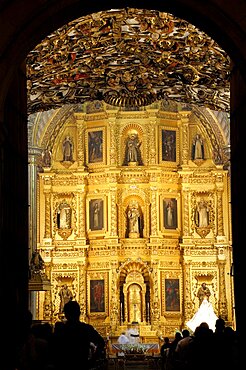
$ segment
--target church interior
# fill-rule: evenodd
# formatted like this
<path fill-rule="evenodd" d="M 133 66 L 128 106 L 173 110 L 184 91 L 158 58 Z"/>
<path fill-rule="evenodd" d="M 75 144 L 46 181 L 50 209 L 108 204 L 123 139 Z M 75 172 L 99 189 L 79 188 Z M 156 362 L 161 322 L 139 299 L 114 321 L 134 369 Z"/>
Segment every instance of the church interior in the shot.
<path fill-rule="evenodd" d="M 245 26 L 246 3 L 239 0 L 232 2 L 213 0 L 206 3 L 189 0 L 174 0 L 170 2 L 129 0 L 115 6 L 115 1 L 105 0 L 103 4 L 73 0 L 1 1 L 0 12 L 0 234 L 2 325 L 2 363 L 5 370 L 16 370 L 15 359 L 23 333 L 25 313 L 30 310 L 35 321 L 54 325 L 64 318 L 63 307 L 67 299 L 77 300 L 81 308 L 81 319 L 91 324 L 113 344 L 124 330 L 137 329 L 143 344 L 160 343 L 165 336 L 173 337 L 175 332 L 185 328 L 199 310 L 199 290 L 204 282 L 209 290 L 209 303 L 215 314 L 236 330 L 239 339 L 244 338 L 245 319 L 244 294 L 244 254 L 246 193 L 244 180 L 245 162 L 246 69 Z"/>
<path fill-rule="evenodd" d="M 30 225 L 36 225 L 35 232 L 31 231 L 30 270 L 30 306 L 37 320 L 54 323 L 62 318 L 61 296 L 64 286 L 70 291 L 70 298 L 78 301 L 81 307 L 81 319 L 90 322 L 105 337 L 116 338 L 133 323 L 137 324 L 142 340 L 153 342 L 164 336 L 173 337 L 176 330 L 182 330 L 198 308 L 197 290 L 204 281 L 212 292 L 210 300 L 217 315 L 225 319 L 228 324 L 235 328 L 233 280 L 230 272 L 233 264 L 231 232 L 230 185 L 229 80 L 229 58 L 213 40 L 190 24 L 167 13 L 129 9 L 96 13 L 73 21 L 49 36 L 30 53 L 27 59 L 29 98 L 29 192 L 31 200 Z M 81 52 L 81 37 L 91 47 L 89 55 Z M 94 99 L 87 100 L 88 90 L 92 85 Z M 34 258 L 36 253 L 41 257 L 41 268 Z M 186 82 L 185 87 L 179 84 L 180 79 Z M 85 101 L 81 104 L 75 103 L 79 98 Z M 101 74 L 106 77 L 102 86 Z M 82 31 L 87 30 L 86 36 L 81 36 Z M 146 58 L 146 46 L 150 52 Z M 54 84 L 52 90 L 45 87 Z"/>

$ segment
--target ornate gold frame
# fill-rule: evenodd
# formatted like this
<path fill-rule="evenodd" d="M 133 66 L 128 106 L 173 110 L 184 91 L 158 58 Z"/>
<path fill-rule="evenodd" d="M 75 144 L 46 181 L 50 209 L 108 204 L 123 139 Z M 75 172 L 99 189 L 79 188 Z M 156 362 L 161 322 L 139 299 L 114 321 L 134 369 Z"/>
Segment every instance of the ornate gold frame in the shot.
<path fill-rule="evenodd" d="M 108 272 L 102 271 L 91 271 L 89 272 L 88 273 L 87 288 L 88 306 L 87 304 L 88 310 L 88 315 L 91 316 L 95 316 L 99 318 L 101 316 L 106 317 L 109 313 L 109 305 L 108 307 L 109 295 L 108 276 Z M 91 281 L 92 280 L 104 280 L 104 307 L 106 309 L 102 312 L 92 312 L 90 311 L 91 293 L 90 289 Z"/>
<path fill-rule="evenodd" d="M 86 203 L 86 210 L 87 208 L 86 216 L 87 228 L 87 232 L 91 235 L 104 235 L 106 231 L 107 233 L 108 228 L 107 211 L 108 206 L 107 205 L 107 197 L 104 195 L 97 195 L 99 196 L 88 197 Z M 101 229 L 93 230 L 91 230 L 90 225 L 90 202 L 94 200 L 98 200 L 103 202 L 103 224 Z"/>
<path fill-rule="evenodd" d="M 165 164 L 165 166 L 174 166 L 178 164 L 179 160 L 179 129 L 171 126 L 165 126 L 161 125 L 163 126 L 159 126 L 159 164 Z M 173 161 L 163 160 L 162 136 L 162 132 L 164 131 L 171 131 L 175 132 L 175 158 L 176 156 L 175 161 Z"/>
<path fill-rule="evenodd" d="M 106 127 L 104 126 L 97 126 L 99 127 L 89 128 L 87 129 L 85 133 L 86 154 L 86 164 L 90 167 L 98 167 L 102 165 L 106 165 L 106 148 L 107 144 L 106 135 Z M 98 132 L 101 131 L 102 131 L 102 160 L 101 160 L 97 162 L 89 162 L 89 133 L 93 133 Z"/>
<path fill-rule="evenodd" d="M 182 278 L 179 271 L 173 271 L 169 272 L 165 271 L 161 271 L 161 307 L 162 315 L 165 316 L 174 316 L 172 317 L 180 316 L 182 311 L 181 303 L 182 301 Z M 167 279 L 171 280 L 174 279 L 179 281 L 179 303 L 180 305 L 179 310 L 175 310 L 171 311 L 170 310 L 166 310 L 166 299 L 165 284 L 165 280 Z"/>
<path fill-rule="evenodd" d="M 160 196 L 160 228 L 162 233 L 176 233 L 179 231 L 179 227 L 180 223 L 179 217 L 180 211 L 179 213 L 180 207 L 179 197 L 177 195 L 173 195 L 169 193 Z M 176 203 L 176 222 L 177 226 L 174 228 L 167 228 L 165 227 L 164 216 L 164 204 L 165 200 L 169 200 L 170 198 L 170 200 L 175 199 Z"/>

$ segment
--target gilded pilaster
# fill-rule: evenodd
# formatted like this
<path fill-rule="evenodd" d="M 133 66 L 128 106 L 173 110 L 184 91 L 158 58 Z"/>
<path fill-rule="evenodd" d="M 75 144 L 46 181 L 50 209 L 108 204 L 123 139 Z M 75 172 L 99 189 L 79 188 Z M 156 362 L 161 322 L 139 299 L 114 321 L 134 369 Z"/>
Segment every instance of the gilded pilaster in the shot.
<path fill-rule="evenodd" d="M 191 279 L 191 265 L 190 261 L 184 261 L 183 264 L 183 268 L 184 292 L 184 299 L 185 303 L 184 308 L 184 324 L 192 316 L 193 310 L 193 306 L 191 294 L 191 288 L 192 284 Z"/>
<path fill-rule="evenodd" d="M 152 330 L 154 330 L 158 329 L 160 322 L 160 301 L 158 289 L 159 284 L 158 273 L 159 267 L 159 263 L 156 261 L 155 260 L 152 264 L 152 268 L 153 288 L 153 298 L 152 303 L 151 322 Z"/>
<path fill-rule="evenodd" d="M 222 236 L 224 235 L 223 222 L 223 202 L 222 193 L 223 191 L 219 189 L 217 192 L 217 232 L 218 236 Z"/>
<path fill-rule="evenodd" d="M 85 321 L 86 317 L 86 274 L 86 264 L 83 260 L 83 262 L 78 262 L 78 269 L 79 277 L 78 275 L 79 286 L 78 297 L 78 301 L 80 305 L 81 311 L 81 315 L 80 317 L 82 321 Z"/>
<path fill-rule="evenodd" d="M 116 139 L 118 136 L 118 124 L 117 126 L 115 120 L 115 115 L 114 117 L 110 116 L 109 121 L 110 142 L 109 161 L 110 165 L 115 166 L 116 166 L 117 151 L 116 148 Z"/>
<path fill-rule="evenodd" d="M 45 290 L 44 307 L 44 320 L 50 320 L 50 319 L 53 315 L 52 295 L 52 294 L 51 290 L 47 290 L 46 292 Z M 49 281 L 51 281 L 51 262 L 47 262 L 49 263 L 45 263 L 45 271 L 47 278 L 48 276 Z"/>
<path fill-rule="evenodd" d="M 155 134 L 156 124 L 156 120 L 152 119 L 151 119 L 150 123 L 148 126 L 148 136 L 149 140 L 148 144 L 149 148 L 148 152 L 149 154 L 149 164 L 151 165 L 155 165 L 156 163 L 157 158 L 156 155 L 156 143 Z"/>
<path fill-rule="evenodd" d="M 85 147 L 85 127 L 83 127 L 83 121 L 78 120 L 77 122 L 77 126 L 78 132 L 77 131 L 78 136 L 77 151 L 78 168 L 80 169 L 84 169 L 85 157 L 84 159 L 85 153 L 84 149 Z"/>
<path fill-rule="evenodd" d="M 82 191 L 81 190 L 78 194 L 78 216 L 79 214 L 78 221 L 78 237 L 81 238 L 85 237 L 85 210 L 86 204 L 85 193 Z"/>
<path fill-rule="evenodd" d="M 227 320 L 228 316 L 227 302 L 226 297 L 226 290 L 225 271 L 225 265 L 226 261 L 224 259 L 218 261 L 219 275 L 219 308 L 218 313 L 219 311 L 219 316 L 223 318 L 225 320 Z"/>
<path fill-rule="evenodd" d="M 181 157 L 182 162 L 180 162 L 184 165 L 188 165 L 189 155 L 189 116 L 190 112 L 180 112 L 181 120 L 182 124 L 181 128 L 181 132 L 182 150 L 182 155 L 181 153 L 182 159 Z"/>
<path fill-rule="evenodd" d="M 110 187 L 111 206 L 111 215 L 110 232 L 111 236 L 117 236 L 117 214 L 116 197 L 116 187 L 112 187 L 111 189 Z"/>
<path fill-rule="evenodd" d="M 120 319 L 119 316 L 119 297 L 117 293 L 117 286 L 118 278 L 117 267 L 118 267 L 116 262 L 112 262 L 111 265 L 111 282 L 112 280 L 111 287 L 111 293 L 110 306 L 109 313 L 110 311 L 111 326 L 111 330 L 116 330 Z"/>

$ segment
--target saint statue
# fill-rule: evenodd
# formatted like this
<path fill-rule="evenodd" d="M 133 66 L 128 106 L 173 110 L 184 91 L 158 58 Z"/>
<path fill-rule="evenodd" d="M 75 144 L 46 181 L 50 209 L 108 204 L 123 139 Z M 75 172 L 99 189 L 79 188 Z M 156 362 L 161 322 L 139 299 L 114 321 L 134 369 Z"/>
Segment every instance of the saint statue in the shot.
<path fill-rule="evenodd" d="M 200 134 L 196 134 L 193 140 L 192 145 L 192 159 L 195 160 L 200 159 L 204 159 L 204 146 L 203 141 Z"/>
<path fill-rule="evenodd" d="M 135 237 L 139 237 L 140 229 L 139 220 L 140 222 L 140 215 L 139 206 L 137 202 L 133 202 L 133 203 L 129 205 L 129 208 L 127 214 L 128 221 L 129 237 L 133 237 L 133 234 L 135 234 Z"/>
<path fill-rule="evenodd" d="M 73 161 L 73 144 L 72 139 L 68 136 L 64 138 L 62 149 L 63 147 L 63 161 Z"/>
<path fill-rule="evenodd" d="M 139 140 L 137 131 L 133 130 L 131 130 L 128 134 L 128 136 L 126 140 L 125 152 L 125 156 L 124 160 L 123 165 L 130 165 L 132 164 L 143 165 L 140 148 L 141 144 Z"/>

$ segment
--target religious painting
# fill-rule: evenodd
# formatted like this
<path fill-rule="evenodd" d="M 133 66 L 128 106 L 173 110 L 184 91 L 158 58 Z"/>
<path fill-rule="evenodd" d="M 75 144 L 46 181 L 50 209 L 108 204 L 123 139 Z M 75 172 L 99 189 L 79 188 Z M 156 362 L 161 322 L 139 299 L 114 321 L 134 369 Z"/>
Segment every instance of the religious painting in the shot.
<path fill-rule="evenodd" d="M 89 201 L 89 227 L 91 231 L 102 230 L 104 227 L 104 204 L 103 199 L 93 199 Z"/>
<path fill-rule="evenodd" d="M 160 163 L 165 162 L 176 163 L 177 159 L 178 148 L 177 144 L 178 140 L 178 131 L 175 129 L 169 129 L 161 127 L 160 130 Z"/>
<path fill-rule="evenodd" d="M 169 279 L 165 279 L 165 288 L 164 286 L 165 292 L 165 310 L 171 312 L 176 311 L 180 311 L 180 296 L 179 279 L 171 279 L 167 278 Z"/>
<path fill-rule="evenodd" d="M 95 280 L 90 280 L 90 312 L 93 313 L 101 312 L 105 312 L 105 284 L 104 279 L 100 279 Z"/>
<path fill-rule="evenodd" d="M 105 163 L 105 128 L 99 128 L 101 129 L 96 128 L 98 129 L 88 129 L 87 132 L 87 163 L 90 164 L 100 164 Z"/>
<path fill-rule="evenodd" d="M 163 220 L 164 228 L 167 229 L 176 229 L 178 225 L 177 224 L 177 199 L 175 198 L 165 198 L 163 201 Z"/>

